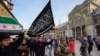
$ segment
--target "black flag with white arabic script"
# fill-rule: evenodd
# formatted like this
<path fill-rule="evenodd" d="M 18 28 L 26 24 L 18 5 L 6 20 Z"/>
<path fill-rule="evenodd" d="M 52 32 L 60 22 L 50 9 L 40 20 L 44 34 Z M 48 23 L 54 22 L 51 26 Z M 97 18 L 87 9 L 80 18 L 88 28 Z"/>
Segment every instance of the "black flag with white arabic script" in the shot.
<path fill-rule="evenodd" d="M 55 24 L 54 23 L 53 16 L 51 8 L 51 4 L 50 3 L 52 2 L 49 1 L 48 3 L 42 11 L 35 20 L 32 24 L 28 31 L 28 35 L 31 36 L 38 36 L 45 33 L 46 32 L 51 29 L 52 29 Z"/>

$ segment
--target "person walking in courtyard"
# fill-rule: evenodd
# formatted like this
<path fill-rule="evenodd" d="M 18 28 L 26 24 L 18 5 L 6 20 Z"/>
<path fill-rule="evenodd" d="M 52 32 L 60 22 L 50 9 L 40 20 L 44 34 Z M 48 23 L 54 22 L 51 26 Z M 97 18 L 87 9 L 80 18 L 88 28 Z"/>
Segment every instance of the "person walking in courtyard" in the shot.
<path fill-rule="evenodd" d="M 83 37 L 81 41 L 81 45 L 80 49 L 81 53 L 82 56 L 88 56 L 88 44 L 87 37 Z"/>
<path fill-rule="evenodd" d="M 68 46 L 73 56 L 75 56 L 75 42 L 73 37 L 70 37 L 68 44 Z"/>
<path fill-rule="evenodd" d="M 55 56 L 72 56 L 72 54 L 70 52 L 68 47 L 66 43 L 66 39 L 65 38 L 61 38 L 61 42 L 57 48 L 57 53 L 56 51 Z"/>
<path fill-rule="evenodd" d="M 89 44 L 88 51 L 89 56 L 92 55 L 90 54 L 93 49 L 93 41 L 91 37 L 92 36 L 88 36 L 87 39 Z"/>
<path fill-rule="evenodd" d="M 97 47 L 98 51 L 100 51 L 100 36 L 96 39 Z"/>

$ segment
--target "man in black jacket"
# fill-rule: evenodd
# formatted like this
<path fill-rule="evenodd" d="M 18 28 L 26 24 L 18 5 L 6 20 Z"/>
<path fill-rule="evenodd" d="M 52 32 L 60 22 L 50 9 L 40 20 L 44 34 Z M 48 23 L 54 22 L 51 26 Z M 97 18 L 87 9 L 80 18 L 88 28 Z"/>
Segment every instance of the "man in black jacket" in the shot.
<path fill-rule="evenodd" d="M 36 41 L 34 37 L 33 36 L 30 40 L 29 42 L 28 40 L 28 45 L 30 48 L 30 56 L 34 56 L 35 51 L 34 47 L 35 49 L 35 45 Z"/>
<path fill-rule="evenodd" d="M 53 40 L 52 38 L 50 42 L 47 42 L 43 41 L 42 37 L 38 37 L 38 41 L 35 42 L 34 46 L 35 52 L 35 56 L 45 56 L 45 48 L 47 45 L 52 44 Z"/>
<path fill-rule="evenodd" d="M 10 35 L 0 35 L 0 56 L 17 56 L 17 49 L 23 40 L 24 36 L 24 33 L 23 33 L 19 34 L 18 38 L 19 37 L 15 42 L 11 43 L 10 42 Z"/>

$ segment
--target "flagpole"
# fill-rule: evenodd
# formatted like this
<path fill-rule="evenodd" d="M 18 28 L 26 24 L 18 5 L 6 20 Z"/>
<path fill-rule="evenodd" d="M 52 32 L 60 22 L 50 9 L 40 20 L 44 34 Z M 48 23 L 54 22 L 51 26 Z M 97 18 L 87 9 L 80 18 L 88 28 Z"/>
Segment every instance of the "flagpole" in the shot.
<path fill-rule="evenodd" d="M 51 3 L 51 0 L 48 1 Z"/>

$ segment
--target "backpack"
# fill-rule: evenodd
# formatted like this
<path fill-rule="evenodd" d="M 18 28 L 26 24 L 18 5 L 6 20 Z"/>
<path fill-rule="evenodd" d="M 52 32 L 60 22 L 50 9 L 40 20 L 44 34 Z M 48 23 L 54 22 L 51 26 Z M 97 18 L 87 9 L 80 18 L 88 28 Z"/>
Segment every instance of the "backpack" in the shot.
<path fill-rule="evenodd" d="M 87 40 L 83 40 L 81 41 L 82 47 L 87 47 L 88 45 L 88 44 Z"/>

